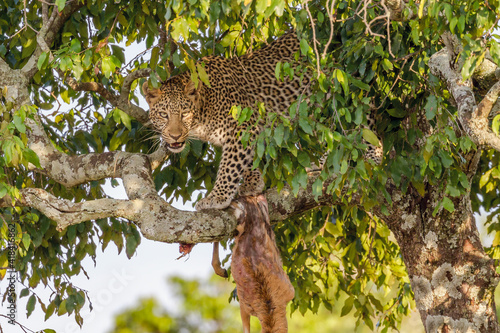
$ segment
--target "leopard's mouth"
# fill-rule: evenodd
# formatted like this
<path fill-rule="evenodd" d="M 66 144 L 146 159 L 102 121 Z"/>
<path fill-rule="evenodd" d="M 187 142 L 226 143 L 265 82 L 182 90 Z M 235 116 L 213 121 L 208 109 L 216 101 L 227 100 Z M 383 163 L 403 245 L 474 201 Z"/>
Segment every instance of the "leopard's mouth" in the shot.
<path fill-rule="evenodd" d="M 167 148 L 173 152 L 177 153 L 182 151 L 185 145 L 185 142 L 176 142 L 172 143 L 166 143 Z"/>

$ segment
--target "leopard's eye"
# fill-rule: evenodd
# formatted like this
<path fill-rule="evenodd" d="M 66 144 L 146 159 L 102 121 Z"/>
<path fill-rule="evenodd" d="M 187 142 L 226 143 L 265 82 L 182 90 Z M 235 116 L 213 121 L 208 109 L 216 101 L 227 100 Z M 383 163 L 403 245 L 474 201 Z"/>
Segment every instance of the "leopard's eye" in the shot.
<path fill-rule="evenodd" d="M 164 112 L 159 112 L 158 115 L 163 118 L 168 118 L 168 114 Z"/>
<path fill-rule="evenodd" d="M 189 116 L 189 112 L 187 110 L 186 112 L 182 112 L 181 117 L 185 118 L 185 117 Z"/>

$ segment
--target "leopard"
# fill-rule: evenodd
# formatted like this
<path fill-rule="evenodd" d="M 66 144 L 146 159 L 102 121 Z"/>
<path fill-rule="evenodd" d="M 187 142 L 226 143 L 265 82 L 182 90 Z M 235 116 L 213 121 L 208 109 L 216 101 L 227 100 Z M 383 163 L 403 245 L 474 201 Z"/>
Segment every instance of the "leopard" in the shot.
<path fill-rule="evenodd" d="M 291 29 L 279 38 L 257 50 L 238 57 L 228 58 L 217 56 L 203 57 L 200 61 L 208 77 L 209 85 L 199 80 L 197 85 L 192 79 L 190 70 L 174 76 L 163 82 L 160 88 L 150 88 L 147 81 L 142 84 L 143 93 L 149 106 L 149 118 L 154 128 L 159 132 L 163 142 L 172 153 L 179 153 L 184 149 L 188 140 L 195 139 L 211 143 L 222 148 L 222 155 L 213 189 L 206 197 L 198 201 L 195 206 L 196 210 L 227 208 L 235 196 L 256 196 L 264 190 L 264 182 L 260 170 L 253 168 L 254 151 L 250 145 L 243 146 L 239 133 L 246 130 L 252 140 L 256 138 L 263 128 L 263 124 L 258 122 L 258 112 L 254 112 L 246 123 L 240 125 L 230 112 L 233 106 L 247 107 L 255 109 L 257 103 L 263 103 L 265 110 L 280 114 L 284 114 L 296 100 L 309 94 L 312 80 L 312 73 L 306 71 L 299 75 L 277 79 L 275 72 L 278 63 L 297 65 L 300 46 L 296 31 Z M 369 147 L 369 155 L 380 165 L 381 148 Z M 248 124 L 256 124 L 248 130 Z"/>
<path fill-rule="evenodd" d="M 257 103 L 263 103 L 266 111 L 281 113 L 286 110 L 304 93 L 310 79 L 308 75 L 296 75 L 292 78 L 277 79 L 275 73 L 277 63 L 293 63 L 300 46 L 295 30 L 290 30 L 274 41 L 253 52 L 238 57 L 228 58 L 217 56 L 207 56 L 200 60 L 209 79 L 208 85 L 200 81 L 195 84 L 189 71 L 173 76 L 164 82 L 160 88 L 150 88 L 147 81 L 142 86 L 143 93 L 149 106 L 149 118 L 153 126 L 160 134 L 163 142 L 172 153 L 179 153 L 184 149 L 189 139 L 196 139 L 211 143 L 222 148 L 222 155 L 213 189 L 206 197 L 198 201 L 195 206 L 195 210 L 222 209 L 228 207 L 235 196 L 254 196 L 264 191 L 264 183 L 260 170 L 252 168 L 253 164 L 254 151 L 250 145 L 244 146 L 238 134 L 245 130 L 250 134 L 250 138 L 255 138 L 262 129 L 262 123 L 248 129 L 248 124 L 258 123 L 258 112 L 253 112 L 246 124 L 240 124 L 229 112 L 234 105 L 256 109 Z"/>

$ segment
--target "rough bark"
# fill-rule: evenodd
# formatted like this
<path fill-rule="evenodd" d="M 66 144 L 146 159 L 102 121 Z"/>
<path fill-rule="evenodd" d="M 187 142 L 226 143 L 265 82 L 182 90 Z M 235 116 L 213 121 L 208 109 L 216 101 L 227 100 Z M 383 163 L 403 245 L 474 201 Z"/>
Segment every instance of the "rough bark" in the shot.
<path fill-rule="evenodd" d="M 469 81 L 464 82 L 459 70 L 452 67 L 450 63 L 454 58 L 454 52 L 447 48 L 443 48 L 442 50 L 433 55 L 429 61 L 429 65 L 432 73 L 441 79 L 447 86 L 457 106 L 459 120 L 466 133 L 479 148 L 485 147 L 494 149 L 500 152 L 500 137 L 494 133 L 489 127 L 489 122 L 488 117 L 494 105 L 497 101 L 500 93 L 500 82 L 495 83 L 488 91 L 481 103 L 477 104 L 475 98 L 471 82 Z"/>
<path fill-rule="evenodd" d="M 464 196 L 454 199 L 455 211 L 451 213 L 442 208 L 433 217 L 433 212 L 442 195 L 439 190 L 431 188 L 422 199 L 416 192 L 405 195 L 394 195 L 395 211 L 385 220 L 393 232 L 402 250 L 403 259 L 407 268 L 418 309 L 427 332 L 489 332 L 500 332 L 497 319 L 494 298 L 494 291 L 498 281 L 498 276 L 495 271 L 493 260 L 486 255 L 481 244 L 471 207 L 470 196 Z"/>

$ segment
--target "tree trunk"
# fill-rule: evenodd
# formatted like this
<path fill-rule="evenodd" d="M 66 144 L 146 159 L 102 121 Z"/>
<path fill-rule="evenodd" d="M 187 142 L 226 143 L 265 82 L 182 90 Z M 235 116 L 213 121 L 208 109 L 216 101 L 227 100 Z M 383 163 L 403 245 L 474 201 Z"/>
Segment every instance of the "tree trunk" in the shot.
<path fill-rule="evenodd" d="M 495 308 L 494 291 L 498 281 L 498 276 L 495 271 L 492 259 L 487 256 L 482 247 L 472 211 L 470 197 L 466 195 L 452 199 L 455 211 L 450 212 L 442 207 L 433 215 L 434 210 L 442 198 L 442 190 L 432 189 L 422 198 L 416 193 L 409 193 L 404 196 L 397 195 L 394 201 L 395 212 L 386 221 L 393 232 L 400 246 L 410 279 L 416 303 L 426 330 L 430 333 L 439 332 L 500 332 Z"/>

